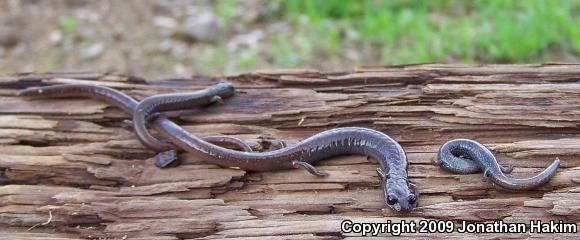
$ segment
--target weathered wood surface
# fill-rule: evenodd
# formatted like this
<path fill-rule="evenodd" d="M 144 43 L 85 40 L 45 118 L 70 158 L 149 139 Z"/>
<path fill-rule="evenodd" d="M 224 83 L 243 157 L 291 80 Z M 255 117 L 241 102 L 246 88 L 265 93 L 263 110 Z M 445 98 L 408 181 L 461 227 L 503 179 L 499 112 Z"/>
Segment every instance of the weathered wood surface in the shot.
<path fill-rule="evenodd" d="M 375 170 L 377 164 L 361 156 L 343 156 L 320 162 L 321 168 L 331 174 L 328 178 L 317 178 L 302 170 L 294 170 L 258 173 L 220 167 L 199 161 L 189 154 L 180 154 L 181 166 L 158 170 L 152 163 L 153 152 L 145 149 L 131 132 L 121 127 L 121 121 L 130 117 L 118 109 L 96 100 L 83 99 L 33 100 L 15 97 L 17 89 L 46 84 L 88 82 L 116 88 L 139 99 L 157 93 L 200 89 L 216 82 L 215 77 L 158 81 L 120 75 L 88 73 L 20 74 L 0 78 L 0 235 L 10 239 L 73 239 L 79 237 L 119 239 L 125 238 L 156 239 L 220 238 L 245 239 L 324 239 L 357 238 L 357 234 L 341 234 L 339 223 L 344 219 L 368 222 L 431 219 L 520 222 L 532 220 L 563 220 L 574 224 L 580 221 L 580 65 L 420 65 L 360 68 L 355 71 L 326 73 L 308 69 L 263 71 L 228 78 L 237 86 L 237 94 L 223 104 L 189 112 L 175 119 L 191 132 L 200 136 L 222 134 L 240 137 L 259 150 L 266 148 L 270 139 L 281 139 L 292 143 L 323 130 L 344 126 L 361 126 L 383 131 L 398 140 L 406 150 L 410 163 L 410 179 L 418 183 L 422 191 L 419 208 L 404 216 L 383 208 L 383 201 Z M 521 177 L 537 173 L 557 157 L 562 160 L 561 168 L 549 183 L 537 190 L 519 193 L 499 190 L 481 181 L 481 174 L 457 175 L 445 172 L 430 164 L 441 144 L 452 138 L 473 138 L 492 148 L 502 163 L 513 164 L 516 168 L 513 175 Z M 452 234 L 405 234 L 400 237 L 482 238 L 552 238 L 551 234 Z M 573 239 L 576 234 L 558 234 Z"/>

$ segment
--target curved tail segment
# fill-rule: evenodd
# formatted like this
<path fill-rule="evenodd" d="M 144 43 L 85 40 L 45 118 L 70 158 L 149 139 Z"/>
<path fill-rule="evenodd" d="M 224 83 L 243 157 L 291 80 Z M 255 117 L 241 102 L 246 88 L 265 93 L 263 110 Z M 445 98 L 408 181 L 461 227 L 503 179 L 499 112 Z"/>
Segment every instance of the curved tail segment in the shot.
<path fill-rule="evenodd" d="M 490 174 L 489 178 L 491 179 L 493 183 L 507 189 L 516 190 L 530 190 L 538 187 L 548 182 L 555 174 L 560 164 L 560 160 L 556 159 L 552 164 L 548 166 L 545 170 L 533 177 L 524 179 L 517 179 L 509 177 L 503 174 Z"/>
<path fill-rule="evenodd" d="M 501 187 L 512 190 L 528 190 L 536 188 L 549 181 L 555 174 L 560 164 L 560 160 L 556 159 L 550 166 L 536 176 L 524 179 L 517 179 L 506 176 L 505 173 L 509 173 L 514 169 L 511 166 L 507 167 L 500 165 L 492 152 L 482 144 L 476 141 L 468 139 L 453 139 L 442 145 L 439 151 L 437 165 L 446 170 L 454 173 L 465 174 L 480 172 L 484 172 L 483 180 L 489 179 L 495 184 Z"/>
<path fill-rule="evenodd" d="M 127 113 L 132 114 L 141 106 L 142 102 L 138 102 L 129 96 L 117 90 L 103 86 L 86 84 L 63 84 L 58 85 L 28 88 L 17 93 L 17 96 L 39 98 L 56 98 L 79 97 L 87 97 L 104 101 L 122 109 Z M 149 97 L 155 99 L 168 100 L 170 101 L 162 101 L 159 111 L 173 110 L 177 110 L 200 106 L 208 104 L 223 98 L 227 98 L 234 95 L 234 88 L 232 84 L 226 81 L 220 81 L 219 83 L 211 86 L 203 90 L 178 94 L 165 94 Z M 177 154 L 172 145 L 164 143 L 158 144 L 155 142 L 143 137 L 142 132 L 149 133 L 146 127 L 147 123 L 144 116 L 142 121 L 136 123 L 134 115 L 133 117 L 134 121 L 129 121 L 132 126 L 141 127 L 140 131 L 136 131 L 138 137 L 141 142 L 148 147 L 159 152 L 155 157 L 155 165 L 161 168 L 167 166 L 177 158 Z M 237 138 L 224 136 L 209 136 L 202 139 L 208 142 L 221 145 L 226 144 L 232 145 L 244 151 L 251 151 L 251 148 L 245 143 Z M 160 141 L 150 135 L 152 140 Z M 150 115 L 158 112 L 146 112 Z"/>
<path fill-rule="evenodd" d="M 35 87 L 22 90 L 16 96 L 43 98 L 55 98 L 78 97 L 87 97 L 101 100 L 118 107 L 130 114 L 138 106 L 138 102 L 122 92 L 106 87 L 96 85 L 82 84 L 64 84 L 60 85 L 57 85 L 41 87 Z"/>

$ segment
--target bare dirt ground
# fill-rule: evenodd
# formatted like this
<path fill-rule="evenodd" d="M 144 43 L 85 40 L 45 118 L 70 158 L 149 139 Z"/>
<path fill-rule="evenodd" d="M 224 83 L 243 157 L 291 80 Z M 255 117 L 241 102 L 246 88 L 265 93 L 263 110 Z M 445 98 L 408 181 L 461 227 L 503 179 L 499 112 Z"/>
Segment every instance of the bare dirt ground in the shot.
<path fill-rule="evenodd" d="M 247 52 L 259 47 L 256 42 L 265 36 L 264 30 L 255 31 L 246 27 L 261 28 L 256 24 L 246 23 L 259 21 L 261 1 L 249 1 L 236 8 L 229 16 L 240 16 L 240 19 L 233 19 L 226 27 L 215 13 L 215 4 L 210 1 L 166 1 L 162 0 L 136 1 L 0 1 L 0 73 L 60 71 L 114 71 L 144 76 L 152 78 L 184 76 L 195 74 L 209 74 L 213 75 L 230 74 L 239 70 L 239 59 Z M 260 66 L 268 66 L 267 62 L 261 62 Z M 283 24 L 277 24 L 277 28 L 284 28 Z"/>
<path fill-rule="evenodd" d="M 311 23 L 305 20 L 307 16 L 285 17 L 275 10 L 277 1 L 251 0 L 246 1 L 138 0 L 116 1 L 59 0 L 51 1 L 19 0 L 1 0 L 0 5 L 0 74 L 20 72 L 72 71 L 115 72 L 139 75 L 150 79 L 184 77 L 195 75 L 228 75 L 250 72 L 258 69 L 295 67 L 319 69 L 329 71 L 352 69 L 362 65 L 378 65 L 392 63 L 420 63 L 400 58 L 395 55 L 381 53 L 381 44 L 372 44 L 368 38 L 355 43 L 347 42 L 348 37 L 356 32 L 349 28 L 344 32 L 335 32 L 341 21 L 325 22 L 325 17 L 320 20 L 328 24 L 328 32 L 310 32 Z M 578 62 L 578 55 L 571 51 L 556 47 L 547 49 L 549 57 L 525 60 L 510 60 L 458 58 L 451 52 L 434 61 L 444 63 L 457 63 L 532 62 L 539 63 L 548 61 L 565 62 Z M 422 52 L 407 46 L 411 56 L 433 53 L 433 48 Z M 322 40 L 331 30 L 338 36 L 330 42 Z M 398 33 L 394 37 L 405 39 L 417 34 L 414 29 L 403 36 Z M 472 51 L 474 46 L 470 43 L 462 47 L 466 51 Z M 388 45 L 389 53 L 403 47 Z M 433 34 L 427 42 L 440 41 Z M 453 45 L 455 40 L 446 38 L 448 44 Z M 572 44 L 571 40 L 553 44 Z M 504 43 L 493 41 L 492 45 L 513 43 Z M 530 49 L 530 55 L 539 54 Z M 334 45 L 335 51 L 327 50 Z M 481 54 L 492 54 L 486 50 Z"/>

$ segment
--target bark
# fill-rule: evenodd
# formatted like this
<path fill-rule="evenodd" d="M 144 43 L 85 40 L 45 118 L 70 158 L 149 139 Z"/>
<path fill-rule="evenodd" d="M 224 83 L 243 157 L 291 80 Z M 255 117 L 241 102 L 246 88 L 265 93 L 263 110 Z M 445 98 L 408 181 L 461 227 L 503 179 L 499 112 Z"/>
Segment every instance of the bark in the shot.
<path fill-rule="evenodd" d="M 328 239 L 355 238 L 361 235 L 340 232 L 340 222 L 346 218 L 356 222 L 417 221 L 425 219 L 489 222 L 497 221 L 526 223 L 530 220 L 580 222 L 580 107 L 580 65 L 417 65 L 365 67 L 348 72 L 324 72 L 308 69 L 258 71 L 228 78 L 237 87 L 236 95 L 222 104 L 178 113 L 172 118 L 194 134 L 201 136 L 221 134 L 235 136 L 247 141 L 257 152 L 267 148 L 272 139 L 281 139 L 291 144 L 321 131 L 343 126 L 367 127 L 387 133 L 401 143 L 408 155 L 410 179 L 421 187 L 420 207 L 405 216 L 384 208 L 375 163 L 363 156 L 342 156 L 326 160 L 317 165 L 331 175 L 325 178 L 314 177 L 301 169 L 270 172 L 252 172 L 205 163 L 186 153 L 180 154 L 181 166 L 164 169 L 155 168 L 152 161 L 154 153 L 141 145 L 132 132 L 122 127 L 122 120 L 131 118 L 119 109 L 92 99 L 27 99 L 14 96 L 18 89 L 49 84 L 86 82 L 116 88 L 138 99 L 154 94 L 201 89 L 218 81 L 218 77 L 194 77 L 190 79 L 151 80 L 118 74 L 78 73 L 20 74 L 0 76 L 0 237 L 29 239 L 122 238 L 147 239 L 229 238 L 236 239 Z M 430 164 L 440 145 L 453 138 L 469 138 L 482 142 L 496 153 L 501 163 L 516 166 L 512 176 L 527 177 L 539 172 L 557 157 L 563 162 L 557 174 L 549 183 L 534 191 L 514 192 L 502 190 L 481 181 L 481 174 L 459 175 L 446 172 Z M 427 237 L 487 239 L 500 237 L 519 238 L 575 238 L 577 234 L 468 234 L 455 232 L 448 234 L 401 234 L 405 238 Z"/>

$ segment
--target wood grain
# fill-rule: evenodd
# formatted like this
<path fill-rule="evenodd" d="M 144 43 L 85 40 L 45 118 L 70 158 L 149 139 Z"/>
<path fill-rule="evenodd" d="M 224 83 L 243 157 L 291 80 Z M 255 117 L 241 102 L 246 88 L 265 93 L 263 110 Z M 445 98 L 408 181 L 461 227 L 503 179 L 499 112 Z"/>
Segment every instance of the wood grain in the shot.
<path fill-rule="evenodd" d="M 121 121 L 130 117 L 113 106 L 92 99 L 28 99 L 14 96 L 17 91 L 26 87 L 66 83 L 91 83 L 116 88 L 138 99 L 158 93 L 190 91 L 203 88 L 220 80 L 212 77 L 147 81 L 142 78 L 119 74 L 77 73 L 16 74 L 0 77 L 0 239 L 74 239 L 78 238 L 137 239 L 216 239 L 359 239 L 360 235 L 340 232 L 340 221 L 347 219 L 357 222 L 414 221 L 430 219 L 484 222 L 499 220 L 514 222 L 561 220 L 572 223 L 580 223 L 580 65 L 430 65 L 370 66 L 347 72 L 323 72 L 311 69 L 262 70 L 228 78 L 237 88 L 236 96 L 220 104 L 173 114 L 175 120 L 192 133 L 202 136 L 220 134 L 235 136 L 247 141 L 257 152 L 267 148 L 271 140 L 278 139 L 293 143 L 321 131 L 342 126 L 362 126 L 385 132 L 400 142 L 408 154 L 410 179 L 421 187 L 420 207 L 405 216 L 384 207 L 374 162 L 363 156 L 340 156 L 320 163 L 320 168 L 331 173 L 328 178 L 317 178 L 302 170 L 292 170 L 260 173 L 219 167 L 199 160 L 187 153 L 180 154 L 181 166 L 158 170 L 152 163 L 153 152 L 141 145 L 132 132 L 122 128 Z M 440 145 L 453 138 L 470 138 L 482 142 L 494 151 L 502 163 L 516 166 L 513 176 L 522 177 L 536 174 L 558 157 L 563 162 L 557 174 L 548 184 L 534 191 L 514 192 L 498 189 L 481 181 L 481 174 L 457 175 L 445 172 L 430 164 Z M 480 239 L 499 238 L 576 238 L 578 234 L 455 234 L 402 234 L 402 238 Z"/>

